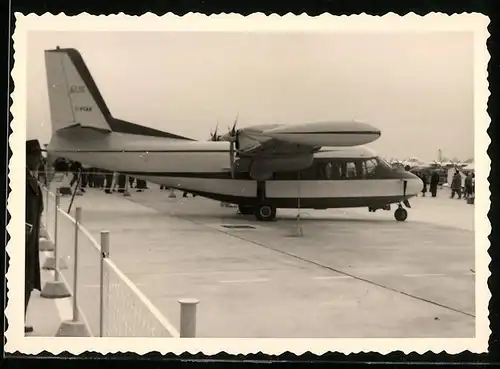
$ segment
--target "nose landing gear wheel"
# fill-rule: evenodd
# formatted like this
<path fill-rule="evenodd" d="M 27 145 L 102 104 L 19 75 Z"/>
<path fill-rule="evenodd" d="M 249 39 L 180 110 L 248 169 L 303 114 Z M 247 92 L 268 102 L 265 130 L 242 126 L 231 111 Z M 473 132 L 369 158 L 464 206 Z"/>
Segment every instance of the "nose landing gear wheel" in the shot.
<path fill-rule="evenodd" d="M 273 205 L 269 204 L 261 204 L 256 207 L 255 208 L 254 214 L 257 220 L 262 221 L 269 221 L 274 219 L 276 215 L 276 209 Z"/>
<path fill-rule="evenodd" d="M 400 207 L 395 211 L 394 215 L 396 220 L 400 222 L 402 222 L 406 220 L 408 215 L 407 210 L 401 207 Z"/>

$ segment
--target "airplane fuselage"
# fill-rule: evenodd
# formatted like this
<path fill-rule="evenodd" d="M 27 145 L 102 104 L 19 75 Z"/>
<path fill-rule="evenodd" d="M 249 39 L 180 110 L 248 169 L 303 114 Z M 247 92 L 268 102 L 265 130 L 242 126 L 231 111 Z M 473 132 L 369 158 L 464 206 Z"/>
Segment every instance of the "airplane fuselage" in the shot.
<path fill-rule="evenodd" d="M 58 132 L 54 135 L 48 148 L 52 156 L 63 157 L 95 167 L 121 173 L 162 185 L 194 193 L 204 197 L 236 204 L 253 205 L 264 192 L 266 199 L 271 202 L 278 208 L 297 208 L 300 197 L 300 207 L 318 209 L 352 207 L 365 207 L 380 208 L 392 203 L 398 203 L 417 194 L 422 188 L 421 180 L 408 173 L 394 170 L 370 150 L 362 147 L 348 148 L 323 148 L 314 155 L 313 165 L 301 171 L 277 172 L 271 180 L 260 183 L 250 178 L 248 173 L 237 173 L 236 178 L 231 178 L 229 156 L 229 142 L 224 142 L 171 140 L 163 138 L 126 134 L 114 132 L 104 135 L 91 129 L 79 129 Z M 404 187 L 403 181 L 407 182 L 405 192 Z"/>

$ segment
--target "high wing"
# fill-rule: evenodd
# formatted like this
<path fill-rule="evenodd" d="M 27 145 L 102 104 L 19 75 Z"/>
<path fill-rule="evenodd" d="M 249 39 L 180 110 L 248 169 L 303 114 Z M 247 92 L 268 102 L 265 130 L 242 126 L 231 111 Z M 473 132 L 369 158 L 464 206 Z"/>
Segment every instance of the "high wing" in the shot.
<path fill-rule="evenodd" d="M 332 121 L 328 122 L 315 122 L 291 125 L 275 124 L 253 126 L 236 130 L 234 129 L 222 138 L 234 142 L 239 157 L 270 156 L 285 154 L 313 153 L 325 146 L 335 146 L 339 147 L 363 145 L 372 142 L 379 138 L 381 134 L 380 130 L 366 123 L 351 121 L 346 122 L 340 121 Z"/>
<path fill-rule="evenodd" d="M 335 146 L 339 147 L 363 145 L 379 138 L 381 133 L 379 129 L 365 123 L 352 121 L 348 122 L 340 122 L 316 122 L 291 125 L 276 124 L 255 126 L 236 130 L 236 122 L 230 132 L 221 138 L 230 142 L 230 162 L 232 175 L 235 179 L 235 172 L 249 172 L 251 177 L 257 180 L 265 180 L 271 177 L 273 173 L 288 170 L 299 170 L 309 167 L 312 163 L 314 153 L 324 146 Z M 236 162 L 235 155 L 239 158 Z"/>

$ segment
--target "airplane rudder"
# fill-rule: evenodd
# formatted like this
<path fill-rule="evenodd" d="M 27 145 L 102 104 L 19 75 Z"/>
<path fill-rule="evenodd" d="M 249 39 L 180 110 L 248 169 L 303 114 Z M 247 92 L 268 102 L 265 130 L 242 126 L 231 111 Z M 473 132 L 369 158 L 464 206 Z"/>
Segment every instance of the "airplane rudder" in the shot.
<path fill-rule="evenodd" d="M 74 49 L 58 49 L 52 50 L 47 50 L 45 55 L 46 57 L 47 75 L 49 92 L 49 97 L 54 130 L 59 130 L 73 126 L 90 127 L 106 131 L 111 131 L 109 123 L 111 115 L 80 53 Z"/>

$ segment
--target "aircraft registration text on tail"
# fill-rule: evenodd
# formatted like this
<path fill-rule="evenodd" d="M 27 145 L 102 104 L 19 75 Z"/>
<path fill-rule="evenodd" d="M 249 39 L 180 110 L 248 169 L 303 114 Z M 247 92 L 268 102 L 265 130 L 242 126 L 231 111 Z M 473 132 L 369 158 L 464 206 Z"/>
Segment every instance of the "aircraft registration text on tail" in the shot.
<path fill-rule="evenodd" d="M 132 123 L 113 117 L 79 51 L 71 48 L 58 48 L 45 51 L 45 59 L 53 134 L 47 150 L 51 157 L 63 157 L 100 168 L 125 174 L 216 200 L 236 204 L 242 214 L 254 214 L 258 220 L 274 220 L 278 208 L 319 208 L 366 207 L 371 211 L 390 210 L 390 204 L 396 204 L 395 217 L 399 222 L 407 219 L 407 210 L 402 206 L 410 207 L 408 199 L 422 191 L 422 181 L 413 174 L 393 168 L 370 149 L 362 146 L 380 138 L 381 131 L 367 123 L 351 121 L 327 121 L 280 125 L 261 125 L 238 129 L 236 120 L 232 129 L 217 142 L 196 140 Z"/>

